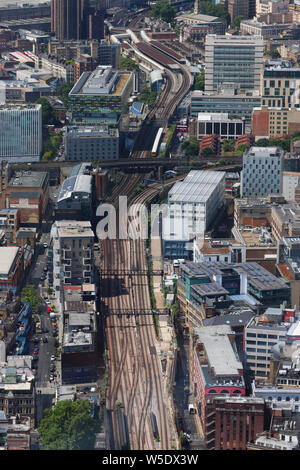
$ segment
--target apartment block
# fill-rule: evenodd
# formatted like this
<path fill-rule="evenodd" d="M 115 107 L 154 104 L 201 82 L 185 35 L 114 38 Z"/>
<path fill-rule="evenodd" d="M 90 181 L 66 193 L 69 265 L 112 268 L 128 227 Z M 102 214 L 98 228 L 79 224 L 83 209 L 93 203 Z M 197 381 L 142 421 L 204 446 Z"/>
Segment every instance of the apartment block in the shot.
<path fill-rule="evenodd" d="M 94 237 L 90 222 L 86 221 L 57 221 L 52 225 L 51 232 L 51 247 L 48 249 L 52 252 L 53 280 L 53 286 L 56 291 L 60 291 L 63 285 L 80 285 L 83 283 L 94 283 L 93 251 Z M 52 268 L 50 264 L 49 271 Z"/>
<path fill-rule="evenodd" d="M 279 195 L 282 194 L 282 172 L 284 151 L 278 147 L 256 147 L 254 146 L 244 152 L 243 159 L 243 168 L 241 178 L 241 197 L 258 196 L 267 196 L 271 194 Z"/>

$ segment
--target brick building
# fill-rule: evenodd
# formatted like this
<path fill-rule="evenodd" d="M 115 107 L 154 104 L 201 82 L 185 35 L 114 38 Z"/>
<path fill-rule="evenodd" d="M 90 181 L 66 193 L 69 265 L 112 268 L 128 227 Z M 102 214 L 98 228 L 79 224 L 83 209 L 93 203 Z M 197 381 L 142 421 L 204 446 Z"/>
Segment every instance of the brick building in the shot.
<path fill-rule="evenodd" d="M 264 401 L 262 398 L 242 397 L 236 397 L 210 396 L 207 400 L 206 407 L 205 430 L 205 435 L 206 445 L 209 450 L 246 450 L 248 442 L 255 442 L 256 436 L 264 431 Z"/>

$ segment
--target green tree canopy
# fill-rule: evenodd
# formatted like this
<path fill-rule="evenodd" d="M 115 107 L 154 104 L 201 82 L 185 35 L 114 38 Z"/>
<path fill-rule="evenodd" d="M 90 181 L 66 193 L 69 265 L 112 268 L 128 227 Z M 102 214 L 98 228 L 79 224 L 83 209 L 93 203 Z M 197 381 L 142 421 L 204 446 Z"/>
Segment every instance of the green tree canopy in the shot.
<path fill-rule="evenodd" d="M 120 60 L 120 68 L 122 68 L 132 70 L 136 70 L 140 67 L 139 66 L 136 61 L 130 58 L 124 57 L 123 56 Z"/>
<path fill-rule="evenodd" d="M 42 106 L 42 119 L 43 125 L 52 124 L 54 119 L 54 112 L 52 107 L 50 103 L 46 98 L 42 97 L 40 98 L 38 98 L 35 103 L 37 104 L 41 104 Z"/>
<path fill-rule="evenodd" d="M 240 152 L 244 153 L 245 151 L 249 149 L 249 146 L 246 144 L 241 144 L 237 147 L 237 151 Z"/>
<path fill-rule="evenodd" d="M 168 0 L 159 0 L 153 5 L 152 6 L 152 14 L 155 18 L 159 18 L 164 21 L 168 23 L 172 22 L 176 14 L 176 10 L 170 4 Z"/>
<path fill-rule="evenodd" d="M 202 156 L 209 156 L 213 154 L 213 152 L 211 148 L 209 147 L 207 147 L 203 149 L 201 153 Z"/>
<path fill-rule="evenodd" d="M 57 96 L 59 97 L 64 104 L 64 105 L 68 110 L 69 104 L 69 93 L 73 87 L 74 86 L 74 82 L 69 82 L 71 83 L 62 83 L 61 85 L 57 86 L 56 91 Z"/>
<path fill-rule="evenodd" d="M 28 284 L 22 289 L 21 294 L 21 301 L 24 302 L 29 302 L 34 313 L 38 312 L 38 307 L 41 305 L 42 301 L 40 296 L 34 285 Z"/>
<path fill-rule="evenodd" d="M 240 23 L 244 18 L 244 16 L 240 15 L 238 16 L 236 16 L 233 20 L 231 24 L 231 27 L 237 29 L 241 28 L 240 27 Z"/>
<path fill-rule="evenodd" d="M 44 410 L 44 417 L 41 422 L 38 430 L 41 440 L 41 448 L 44 450 L 89 450 L 94 448 L 95 434 L 99 430 L 100 420 L 92 417 L 91 410 L 91 405 L 88 401 L 80 400 L 73 401 L 69 400 L 64 400 L 57 403 L 53 409 L 48 409 Z"/>
<path fill-rule="evenodd" d="M 203 1 L 205 2 L 200 2 L 200 12 L 207 15 L 214 16 L 224 19 L 227 23 L 228 25 L 230 22 L 230 16 L 228 12 L 228 11 L 224 5 L 218 4 L 216 5 L 209 1 Z"/>
<path fill-rule="evenodd" d="M 195 81 L 194 86 L 195 90 L 200 90 L 204 91 L 205 85 L 205 71 L 203 70 L 202 69 L 200 73 L 195 79 Z"/>
<path fill-rule="evenodd" d="M 196 138 L 194 137 L 190 137 L 190 139 L 184 141 L 182 147 L 185 152 L 186 156 L 193 156 L 198 155 L 199 151 L 199 144 Z"/>

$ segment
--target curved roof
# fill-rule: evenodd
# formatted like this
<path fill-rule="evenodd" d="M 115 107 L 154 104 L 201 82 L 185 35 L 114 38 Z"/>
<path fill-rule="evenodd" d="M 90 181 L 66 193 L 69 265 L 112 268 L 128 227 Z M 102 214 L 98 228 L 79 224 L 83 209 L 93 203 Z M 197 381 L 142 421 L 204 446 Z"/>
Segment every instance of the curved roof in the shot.
<path fill-rule="evenodd" d="M 153 83 L 157 81 L 162 81 L 163 79 L 162 74 L 160 70 L 153 70 L 149 75 L 149 76 L 151 83 Z"/>

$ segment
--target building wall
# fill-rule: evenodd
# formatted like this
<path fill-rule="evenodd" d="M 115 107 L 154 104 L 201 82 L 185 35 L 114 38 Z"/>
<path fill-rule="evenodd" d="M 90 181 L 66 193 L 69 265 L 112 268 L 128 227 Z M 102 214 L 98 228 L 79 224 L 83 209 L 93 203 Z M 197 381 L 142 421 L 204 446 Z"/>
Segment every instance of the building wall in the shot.
<path fill-rule="evenodd" d="M 242 197 L 255 196 L 266 196 L 270 194 L 282 194 L 282 176 L 283 156 L 273 156 L 275 157 L 267 156 L 252 156 L 245 151 L 243 158 L 243 167 L 241 179 L 241 193 Z"/>

